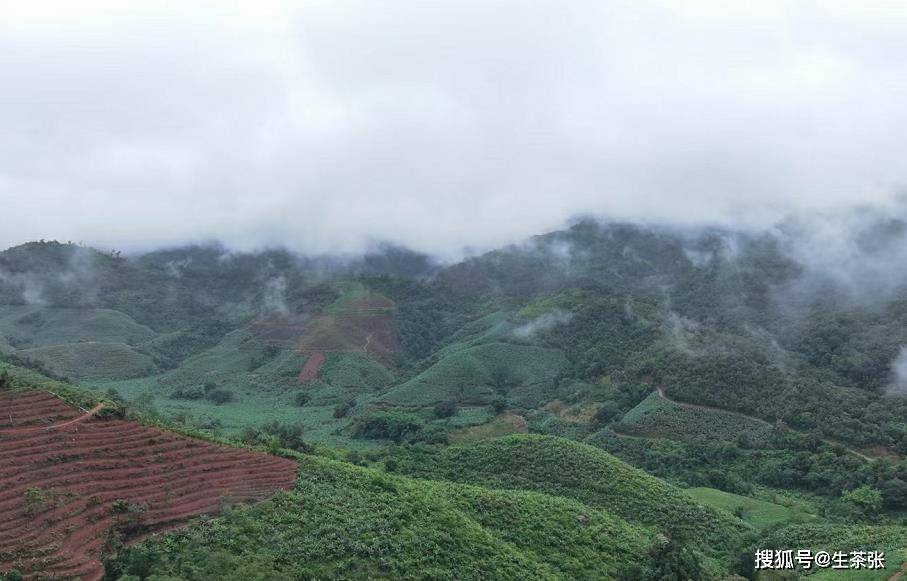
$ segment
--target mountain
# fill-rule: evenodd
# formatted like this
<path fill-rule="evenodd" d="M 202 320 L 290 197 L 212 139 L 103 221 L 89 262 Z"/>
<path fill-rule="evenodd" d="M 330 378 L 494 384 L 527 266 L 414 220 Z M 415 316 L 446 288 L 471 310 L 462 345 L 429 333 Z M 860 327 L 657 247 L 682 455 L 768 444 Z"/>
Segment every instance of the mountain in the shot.
<path fill-rule="evenodd" d="M 163 250 L 132 256 L 53 242 L 31 243 L 0 252 L 0 358 L 122 405 L 137 417 L 226 442 L 292 455 L 302 466 L 294 491 L 112 555 L 110 575 L 204 577 L 226 571 L 265 572 L 264 577 L 418 577 L 422 566 L 439 578 L 483 577 L 599 578 L 752 577 L 753 548 L 774 538 L 823 543 L 838 529 L 843 549 L 872 546 L 874 530 L 901 530 L 907 506 L 907 399 L 903 394 L 907 317 L 907 280 L 891 266 L 906 233 L 886 221 L 867 221 L 835 262 L 805 229 L 789 222 L 764 233 L 579 221 L 566 229 L 446 265 L 405 249 L 382 247 L 364 257 L 307 257 L 277 249 L 239 253 L 215 244 Z M 900 536 L 886 533 L 886 546 L 894 555 L 904 548 Z M 596 564 L 593 553 L 612 555 Z"/>

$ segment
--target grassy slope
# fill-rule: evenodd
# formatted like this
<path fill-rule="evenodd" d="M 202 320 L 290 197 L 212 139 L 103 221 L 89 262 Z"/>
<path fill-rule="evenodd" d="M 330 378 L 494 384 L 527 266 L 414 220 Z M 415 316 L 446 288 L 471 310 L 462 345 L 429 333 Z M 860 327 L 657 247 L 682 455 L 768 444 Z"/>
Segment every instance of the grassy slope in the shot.
<path fill-rule="evenodd" d="M 520 416 L 511 413 L 505 412 L 484 423 L 477 425 L 467 426 L 452 430 L 449 434 L 449 442 L 454 443 L 467 443 L 481 440 L 526 432 L 528 428 L 525 420 Z"/>
<path fill-rule="evenodd" d="M 96 309 L 54 308 L 27 306 L 0 307 L 0 334 L 12 338 L 15 343 L 21 343 L 22 348 L 45 347 L 62 344 L 89 341 L 136 345 L 152 340 L 156 334 L 149 328 L 140 324 L 121 312 L 107 309 Z"/>
<path fill-rule="evenodd" d="M 57 375 L 78 380 L 91 381 L 134 378 L 148 375 L 156 371 L 154 360 L 149 356 L 139 352 L 124 343 L 92 343 L 76 343 L 22 350 L 15 353 L 19 356 L 39 362 Z"/>
<path fill-rule="evenodd" d="M 391 404 L 406 406 L 428 406 L 444 401 L 452 401 L 460 403 L 487 403 L 496 397 L 495 379 L 500 377 L 507 385 L 503 391 L 509 399 L 527 404 L 541 401 L 545 393 L 553 389 L 553 381 L 566 364 L 566 359 L 560 351 L 533 346 L 494 342 L 465 348 L 451 353 L 411 380 L 390 390 L 381 400 Z"/>
<path fill-rule="evenodd" d="M 219 425 L 225 433 L 236 434 L 248 427 L 256 427 L 274 421 L 303 426 L 308 441 L 356 448 L 373 447 L 374 442 L 351 439 L 343 430 L 350 423 L 348 418 L 334 419 L 335 405 L 354 397 L 367 401 L 375 393 L 393 380 L 393 374 L 371 358 L 359 353 L 331 353 L 322 368 L 320 380 L 306 385 L 299 384 L 297 376 L 308 356 L 287 348 L 268 359 L 265 345 L 246 331 L 237 331 L 228 335 L 221 343 L 188 360 L 175 371 L 159 376 L 96 384 L 101 389 L 114 388 L 129 401 L 135 401 L 144 396 L 153 396 L 153 406 L 170 420 L 188 414 L 195 423 L 206 426 Z M 220 405 L 205 399 L 189 400 L 171 398 L 174 389 L 200 386 L 209 382 L 234 393 L 235 401 Z M 307 392 L 311 399 L 304 407 L 297 406 L 296 397 L 299 392 Z M 263 364 L 249 371 L 258 361 Z"/>
<path fill-rule="evenodd" d="M 611 579 L 625 567 L 642 562 L 653 539 L 652 533 L 614 516 L 575 501 L 532 492 L 494 491 L 472 486 L 415 480 L 321 458 L 303 457 L 296 490 L 255 507 L 236 510 L 223 518 L 162 539 L 154 539 L 126 553 L 117 564 L 123 573 L 151 573 L 189 579 L 393 578 L 398 579 Z"/>
<path fill-rule="evenodd" d="M 250 427 L 258 427 L 273 421 L 294 425 L 302 425 L 308 442 L 343 446 L 351 448 L 367 448 L 376 446 L 374 441 L 353 439 L 343 432 L 351 419 L 345 418 L 338 420 L 333 417 L 335 405 L 322 406 L 309 404 L 303 407 L 297 406 L 295 400 L 296 391 L 266 390 L 250 387 L 243 389 L 235 388 L 236 400 L 222 405 L 217 405 L 208 400 L 181 400 L 169 398 L 170 389 L 160 386 L 161 378 L 152 377 L 126 381 L 118 381 L 96 385 L 101 389 L 113 388 L 129 402 L 139 401 L 143 396 L 151 396 L 153 408 L 166 418 L 179 421 L 181 416 L 187 413 L 195 424 L 203 426 L 217 425 L 224 434 L 235 435 Z"/>
<path fill-rule="evenodd" d="M 397 454 L 399 470 L 415 476 L 475 484 L 496 488 L 532 490 L 562 496 L 608 510 L 632 522 L 656 526 L 673 536 L 721 551 L 734 545 L 750 530 L 743 522 L 729 514 L 699 504 L 683 491 L 625 463 L 597 448 L 556 437 L 519 435 L 489 440 L 462 446 L 452 446 L 441 451 L 421 454 L 414 450 L 402 451 Z"/>
<path fill-rule="evenodd" d="M 201 384 L 210 381 L 218 382 L 228 379 L 232 374 L 250 371 L 256 359 L 264 355 L 267 345 L 250 332 L 245 330 L 238 330 L 230 333 L 218 344 L 188 359 L 176 370 L 169 375 L 166 381 L 168 385 L 183 386 Z"/>
<path fill-rule="evenodd" d="M 733 514 L 738 513 L 743 520 L 757 529 L 763 529 L 782 524 L 815 520 L 817 516 L 801 512 L 792 508 L 766 501 L 739 495 L 707 487 L 698 487 L 685 490 L 689 495 L 702 504 L 727 511 Z"/>
<path fill-rule="evenodd" d="M 742 435 L 746 437 L 751 447 L 763 447 L 768 445 L 772 438 L 772 426 L 763 422 L 716 410 L 686 407 L 673 403 L 654 392 L 626 414 L 615 428 L 619 431 L 631 434 L 674 438 L 686 440 L 697 440 L 712 441 L 719 440 L 732 441 Z"/>
<path fill-rule="evenodd" d="M 135 346 L 147 343 L 155 337 L 154 331 L 120 312 L 107 309 L 81 308 L 55 308 L 28 306 L 0 306 L 0 341 L 4 346 L 0 351 L 9 352 L 16 350 L 19 356 L 37 361 L 56 374 L 82 380 L 91 380 L 135 377 L 154 372 L 155 365 L 151 357 L 136 350 Z"/>
<path fill-rule="evenodd" d="M 431 355 L 432 362 L 436 362 L 446 356 L 466 348 L 503 339 L 517 326 L 509 321 L 507 313 L 498 311 L 470 322 L 466 324 L 449 338 L 446 345 Z"/>
<path fill-rule="evenodd" d="M 362 353 L 351 352 L 349 353 L 329 353 L 319 372 L 319 379 L 304 387 L 311 396 L 313 405 L 332 405 L 365 394 L 374 394 L 386 388 L 394 382 L 394 374 L 372 358 Z"/>

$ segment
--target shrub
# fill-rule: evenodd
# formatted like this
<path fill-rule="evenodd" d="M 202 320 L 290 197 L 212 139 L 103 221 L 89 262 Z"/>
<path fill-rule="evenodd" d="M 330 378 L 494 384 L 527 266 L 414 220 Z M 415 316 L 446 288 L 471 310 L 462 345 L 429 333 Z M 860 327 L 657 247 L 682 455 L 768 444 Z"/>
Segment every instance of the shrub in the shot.
<path fill-rule="evenodd" d="M 235 397 L 234 393 L 230 391 L 221 389 L 216 389 L 207 394 L 207 399 L 213 402 L 218 405 L 234 401 Z"/>
<path fill-rule="evenodd" d="M 37 487 L 29 487 L 24 493 L 24 501 L 28 512 L 31 512 L 45 503 L 46 497 L 45 491 Z"/>
<path fill-rule="evenodd" d="M 311 399 L 311 395 L 307 392 L 299 392 L 295 394 L 294 399 L 295 405 L 299 407 L 303 407 L 307 405 Z"/>
<path fill-rule="evenodd" d="M 124 514 L 129 512 L 129 504 L 127 500 L 121 499 L 116 499 L 110 506 L 110 512 L 116 514 Z"/>
<path fill-rule="evenodd" d="M 124 405 L 125 401 L 121 394 L 114 388 L 110 387 L 105 393 L 106 397 L 112 401 L 120 405 Z"/>
<path fill-rule="evenodd" d="M 335 419 L 339 419 L 347 417 L 349 413 L 355 405 L 355 400 L 350 399 L 336 406 L 333 414 Z"/>
<path fill-rule="evenodd" d="M 421 441 L 421 437 L 424 426 L 420 418 L 412 414 L 399 412 L 376 412 L 360 419 L 355 428 L 355 435 L 359 438 L 381 440 L 389 440 L 399 443 L 406 441 L 411 442 Z"/>
<path fill-rule="evenodd" d="M 191 386 L 189 387 L 179 388 L 171 392 L 171 398 L 175 399 L 190 400 L 199 400 L 205 398 L 207 392 L 198 386 Z"/>
<path fill-rule="evenodd" d="M 843 492 L 841 497 L 842 501 L 852 506 L 861 512 L 868 514 L 872 514 L 878 512 L 882 504 L 882 495 L 879 490 L 866 485 L 855 489 Z"/>
<path fill-rule="evenodd" d="M 275 452 L 280 448 L 285 448 L 303 452 L 310 452 L 313 447 L 304 441 L 304 436 L 303 428 L 299 425 L 284 424 L 277 421 L 273 421 L 258 428 L 247 428 L 240 434 L 240 440 L 244 443 L 251 445 L 263 445 Z"/>
<path fill-rule="evenodd" d="M 594 422 L 599 425 L 604 425 L 608 423 L 619 415 L 620 410 L 617 402 L 608 400 L 610 401 L 605 401 L 595 414 Z"/>
<path fill-rule="evenodd" d="M 452 416 L 456 414 L 457 408 L 454 402 L 449 401 L 445 401 L 437 404 L 434 408 L 433 413 L 435 417 L 440 418 L 447 418 Z"/>

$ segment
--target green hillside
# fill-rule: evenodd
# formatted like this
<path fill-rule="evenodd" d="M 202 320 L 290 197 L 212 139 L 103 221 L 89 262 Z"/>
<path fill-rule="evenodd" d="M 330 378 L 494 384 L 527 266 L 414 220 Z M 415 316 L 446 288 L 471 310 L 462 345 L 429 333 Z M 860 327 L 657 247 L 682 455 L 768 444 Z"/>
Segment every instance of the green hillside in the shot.
<path fill-rule="evenodd" d="M 22 391 L 29 390 L 42 390 L 51 392 L 72 405 L 85 409 L 89 409 L 99 403 L 104 402 L 112 408 L 115 404 L 110 399 L 99 394 L 95 391 L 78 387 L 49 378 L 30 369 L 11 364 L 0 359 L 0 389 L 18 390 Z"/>
<path fill-rule="evenodd" d="M 768 447 L 773 443 L 775 432 L 770 424 L 723 411 L 677 405 L 655 392 L 626 413 L 614 427 L 618 430 L 630 434 L 686 439 L 700 441 L 710 440 L 741 441 L 752 447 Z"/>
<path fill-rule="evenodd" d="M 130 345 L 138 345 L 154 338 L 156 333 L 146 326 L 137 323 L 127 315 L 114 310 L 86 308 L 79 309 L 35 307 L 0 307 L 0 335 L 5 336 L 7 341 L 21 348 L 45 347 L 77 342 L 95 342 L 124 343 Z"/>
<path fill-rule="evenodd" d="M 247 580 L 251 579 L 352 578 L 437 579 L 612 579 L 634 567 L 644 567 L 654 534 L 603 511 L 566 499 L 531 492 L 495 491 L 477 487 L 408 479 L 325 459 L 302 458 L 296 490 L 251 508 L 235 509 L 222 518 L 200 524 L 183 533 L 152 540 L 125 552 L 110 566 L 115 575 L 162 578 Z"/>
<path fill-rule="evenodd" d="M 697 501 L 705 505 L 721 509 L 734 514 L 752 526 L 759 529 L 769 528 L 781 524 L 812 521 L 818 519 L 816 515 L 803 512 L 794 508 L 754 498 L 743 496 L 705 487 L 685 489 L 685 492 Z"/>
<path fill-rule="evenodd" d="M 296 447 L 329 457 L 306 457 L 297 490 L 254 509 L 241 509 L 167 540 L 152 540 L 119 561 L 132 572 L 156 571 L 160 578 L 246 578 L 419 577 L 423 570 L 438 578 L 592 578 L 657 579 L 753 576 L 748 563 L 754 546 L 878 545 L 900 552 L 907 504 L 906 287 L 892 288 L 864 303 L 832 277 L 821 279 L 787 247 L 789 233 L 692 230 L 581 220 L 562 230 L 446 265 L 398 249 L 354 257 L 310 257 L 284 250 L 238 251 L 215 244 L 173 248 L 129 256 L 52 242 L 29 243 L 0 253 L 0 354 L 11 362 L 15 385 L 51 385 L 62 393 L 91 387 L 94 398 L 121 396 L 129 410 L 180 429 L 277 450 L 288 434 Z M 862 231 L 859 243 L 869 249 L 907 242 L 907 227 Z M 74 381 L 45 383 L 40 371 Z"/>
<path fill-rule="evenodd" d="M 560 351 L 536 346 L 494 342 L 461 349 L 447 355 L 426 370 L 409 381 L 392 389 L 380 399 L 384 402 L 404 406 L 427 406 L 447 401 L 463 404 L 488 404 L 497 397 L 504 397 L 521 405 L 536 405 L 545 399 L 554 389 L 554 380 L 566 365 L 566 359 Z"/>
<path fill-rule="evenodd" d="M 674 537 L 702 544 L 716 550 L 729 549 L 748 532 L 748 526 L 728 513 L 715 511 L 698 503 L 681 490 L 630 466 L 597 448 L 555 437 L 517 435 L 422 453 L 406 449 L 393 456 L 400 471 L 418 477 L 467 483 L 502 489 L 531 490 L 565 497 L 613 512 L 631 522 L 654 526 Z"/>
<path fill-rule="evenodd" d="M 238 330 L 230 333 L 218 344 L 184 361 L 179 368 L 170 374 L 166 380 L 167 384 L 182 386 L 205 383 L 211 381 L 215 382 L 227 380 L 232 374 L 250 372 L 266 362 L 263 359 L 268 349 L 268 345 L 260 340 L 251 332 L 244 330 Z"/>
<path fill-rule="evenodd" d="M 153 374 L 158 370 L 153 358 L 123 343 L 83 342 L 20 350 L 14 353 L 19 357 L 37 362 L 47 369 L 57 375 L 77 380 L 90 381 L 133 378 Z"/>
<path fill-rule="evenodd" d="M 309 394 L 313 405 L 323 405 L 336 404 L 367 394 L 376 394 L 386 389 L 394 383 L 395 377 L 394 373 L 369 356 L 355 352 L 347 353 L 329 353 L 320 369 L 318 379 L 303 386 L 304 391 Z"/>

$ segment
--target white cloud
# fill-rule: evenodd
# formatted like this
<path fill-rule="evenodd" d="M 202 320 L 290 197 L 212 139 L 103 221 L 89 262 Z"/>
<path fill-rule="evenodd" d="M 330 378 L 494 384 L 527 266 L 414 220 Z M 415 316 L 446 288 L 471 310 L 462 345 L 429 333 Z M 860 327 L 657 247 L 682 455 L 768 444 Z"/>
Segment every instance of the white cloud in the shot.
<path fill-rule="evenodd" d="M 166 2 L 0 2 L 0 246 L 43 237 L 127 247 L 216 238 L 241 246 L 282 243 L 304 251 L 354 251 L 379 238 L 445 254 L 509 242 L 558 225 L 575 213 L 594 213 L 629 219 L 767 223 L 792 210 L 889 200 L 905 181 L 907 150 L 907 10 L 902 2 L 534 2 L 461 0 L 204 3 Z"/>

